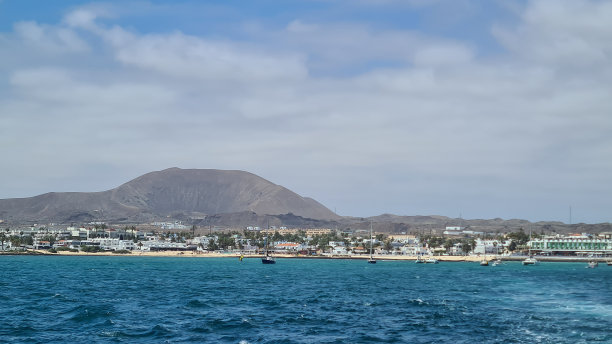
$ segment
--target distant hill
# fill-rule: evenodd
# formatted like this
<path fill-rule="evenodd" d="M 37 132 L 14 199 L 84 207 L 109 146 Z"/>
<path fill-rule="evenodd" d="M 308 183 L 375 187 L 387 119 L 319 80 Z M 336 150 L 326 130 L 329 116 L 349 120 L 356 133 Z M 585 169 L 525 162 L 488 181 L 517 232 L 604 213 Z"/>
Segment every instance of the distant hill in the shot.
<path fill-rule="evenodd" d="M 375 232 L 419 234 L 442 234 L 446 226 L 460 226 L 472 231 L 495 233 L 511 232 L 521 229 L 538 233 L 589 233 L 612 232 L 612 223 L 570 225 L 552 221 L 535 223 L 519 219 L 476 219 L 468 220 L 435 215 L 421 216 L 402 216 L 387 214 L 366 218 L 358 217 L 340 217 L 313 199 L 303 197 L 287 189 L 248 172 L 223 170 L 170 168 L 165 170 L 148 173 L 111 190 L 99 192 L 53 192 L 29 198 L 7 199 L 0 200 L 0 218 L 8 224 L 49 223 L 67 224 L 72 223 L 81 224 L 93 221 L 103 221 L 115 224 L 178 220 L 201 227 L 216 226 L 234 228 L 249 226 L 283 226 L 305 228 L 335 228 L 339 230 L 368 230 L 372 221 Z"/>
<path fill-rule="evenodd" d="M 50 222 L 65 223 L 101 220 L 119 222 L 141 222 L 172 217 L 177 214 L 183 217 L 202 218 L 208 215 L 251 212 L 261 215 L 275 215 L 290 214 L 307 219 L 322 220 L 334 220 L 340 218 L 315 200 L 301 196 L 287 189 L 248 172 L 227 170 L 170 168 L 165 170 L 148 173 L 111 190 L 100 192 L 52 192 L 29 198 L 6 199 L 0 200 L 0 218 L 12 222 Z"/>
<path fill-rule="evenodd" d="M 349 217 L 343 217 L 339 222 L 341 228 L 349 227 L 354 229 L 367 230 L 372 222 L 375 232 L 418 234 L 430 234 L 441 235 L 447 226 L 459 226 L 468 231 L 494 233 L 505 233 L 517 231 L 523 229 L 527 234 L 530 230 L 535 234 L 548 233 L 546 234 L 590 233 L 595 234 L 605 232 L 612 232 L 612 224 L 608 223 L 591 224 L 579 223 L 571 225 L 556 221 L 546 221 L 532 222 L 521 219 L 511 219 L 505 220 L 500 218 L 490 219 L 469 219 L 453 218 L 437 215 L 419 216 L 401 216 L 390 214 L 382 214 L 382 215 L 365 218 Z"/>

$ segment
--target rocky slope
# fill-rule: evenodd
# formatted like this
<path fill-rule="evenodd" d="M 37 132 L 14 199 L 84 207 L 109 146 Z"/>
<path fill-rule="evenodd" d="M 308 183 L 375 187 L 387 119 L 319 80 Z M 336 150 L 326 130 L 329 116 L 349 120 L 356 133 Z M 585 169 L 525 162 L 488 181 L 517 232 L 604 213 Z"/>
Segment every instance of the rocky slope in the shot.
<path fill-rule="evenodd" d="M 64 193 L 54 192 L 28 198 L 0 200 L 0 218 L 12 222 L 26 222 L 30 221 L 67 223 L 99 220 L 120 222 L 131 221 L 137 222 L 172 217 L 175 213 L 196 218 L 216 214 L 251 212 L 262 215 L 278 215 L 291 213 L 300 217 L 319 220 L 331 220 L 339 218 L 334 213 L 313 199 L 303 197 L 287 189 L 248 172 L 220 170 L 171 168 L 165 170 L 148 173 L 111 190 L 100 192 L 70 192 Z"/>

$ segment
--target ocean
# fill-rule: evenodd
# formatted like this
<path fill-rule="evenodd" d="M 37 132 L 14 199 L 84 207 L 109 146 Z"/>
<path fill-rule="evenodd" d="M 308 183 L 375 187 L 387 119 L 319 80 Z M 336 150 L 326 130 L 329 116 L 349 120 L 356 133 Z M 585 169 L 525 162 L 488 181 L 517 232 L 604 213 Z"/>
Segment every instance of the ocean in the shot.
<path fill-rule="evenodd" d="M 596 269 L 585 269 L 586 263 L 542 263 L 538 266 L 523 266 L 515 261 L 495 267 L 482 267 L 477 263 L 416 264 L 406 261 L 380 261 L 374 265 L 362 260 L 277 259 L 276 265 L 263 265 L 259 259 L 197 258 L 0 256 L 0 343 L 366 343 L 612 343 L 612 268 L 602 264 Z"/>

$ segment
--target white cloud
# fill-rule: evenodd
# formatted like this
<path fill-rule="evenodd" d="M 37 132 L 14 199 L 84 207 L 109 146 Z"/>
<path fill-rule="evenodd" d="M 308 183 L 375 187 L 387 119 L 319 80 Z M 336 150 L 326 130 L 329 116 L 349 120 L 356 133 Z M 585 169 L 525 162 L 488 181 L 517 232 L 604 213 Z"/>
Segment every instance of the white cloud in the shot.
<path fill-rule="evenodd" d="M 445 45 L 437 45 L 425 47 L 416 52 L 414 58 L 414 63 L 419 66 L 427 66 L 429 65 L 438 66 L 464 64 L 472 61 L 473 55 L 472 51 L 465 46 L 456 44 L 456 45 L 447 44 Z"/>
<path fill-rule="evenodd" d="M 106 26 L 97 18 L 111 14 L 87 7 L 68 14 L 56 27 L 22 22 L 0 44 L 13 44 L 17 53 L 28 50 L 24 46 L 51 44 L 52 51 L 78 53 L 80 58 L 50 59 L 44 54 L 3 68 L 9 77 L 0 107 L 3 146 L 0 151 L 6 158 L 2 190 L 14 190 L 0 197 L 17 196 L 20 189 L 50 191 L 44 180 L 37 186 L 30 180 L 12 186 L 21 170 L 46 170 L 50 176 L 77 176 L 81 165 L 121 171 L 113 174 L 115 183 L 125 182 L 125 177 L 170 166 L 245 169 L 324 202 L 344 214 L 365 215 L 385 212 L 454 214 L 459 206 L 481 217 L 538 217 L 536 210 L 523 205 L 523 198 L 554 199 L 554 207 L 573 198 L 596 208 L 609 203 L 612 168 L 609 158 L 612 104 L 606 99 L 612 92 L 610 66 L 610 28 L 603 23 L 609 6 L 602 2 L 529 2 L 516 26 L 497 26 L 493 32 L 508 51 L 503 55 L 484 59 L 472 44 L 412 31 L 384 30 L 357 23 L 323 24 L 296 19 L 279 30 L 252 30 L 249 41 L 195 36 L 180 32 L 144 33 L 118 25 Z M 506 199 L 511 210 L 503 214 L 492 213 L 486 199 Z M 362 204 L 367 197 L 385 201 L 367 203 L 367 211 Z M 365 182 L 367 193 L 354 197 Z M 91 184 L 83 183 L 82 190 L 92 190 Z M 552 203 L 545 216 L 555 213 Z M 410 199 L 410 210 L 403 210 Z"/>
<path fill-rule="evenodd" d="M 14 30 L 18 39 L 22 41 L 25 45 L 53 53 L 78 52 L 84 52 L 89 50 L 88 44 L 73 31 L 62 27 L 53 27 L 45 25 L 40 25 L 34 22 L 29 21 L 27 22 L 19 22 L 14 25 Z"/>
<path fill-rule="evenodd" d="M 292 56 L 274 56 L 243 47 L 236 44 L 209 41 L 176 33 L 177 34 L 140 37 L 132 41 L 127 40 L 126 44 L 122 44 L 117 47 L 117 59 L 121 62 L 152 70 L 180 78 L 189 78 L 193 77 L 212 80 L 219 79 L 228 79 L 249 81 L 253 79 L 257 80 L 266 79 L 302 78 L 306 75 L 306 71 L 299 58 Z"/>
<path fill-rule="evenodd" d="M 522 22 L 514 29 L 495 27 L 492 32 L 501 42 L 517 56 L 540 63 L 550 63 L 557 67 L 577 66 L 590 67 L 594 64 L 602 65 L 610 62 L 612 54 L 612 28 L 609 24 L 612 13 L 612 3 L 604 1 L 581 0 L 577 1 L 532 1 L 522 15 Z"/>

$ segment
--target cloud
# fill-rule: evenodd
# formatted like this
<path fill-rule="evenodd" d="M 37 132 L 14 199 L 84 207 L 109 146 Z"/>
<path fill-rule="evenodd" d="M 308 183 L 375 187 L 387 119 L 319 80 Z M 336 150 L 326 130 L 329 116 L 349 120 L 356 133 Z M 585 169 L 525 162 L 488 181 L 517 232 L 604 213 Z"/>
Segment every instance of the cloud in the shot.
<path fill-rule="evenodd" d="M 601 1 L 564 1 L 532 1 L 521 16 L 522 20 L 515 28 L 493 27 L 493 33 L 505 47 L 518 57 L 541 63 L 549 63 L 559 67 L 589 67 L 594 64 L 603 65 L 609 62 L 612 54 L 612 28 L 609 24 L 609 19 L 612 14 L 612 3 Z"/>
<path fill-rule="evenodd" d="M 250 80 L 296 78 L 302 78 L 306 75 L 306 71 L 298 56 L 273 56 L 234 44 L 209 41 L 176 33 L 169 35 L 151 35 L 133 40 L 126 39 L 117 44 L 116 57 L 120 62 L 181 78 L 199 78 L 209 80 L 221 79 Z"/>
<path fill-rule="evenodd" d="M 22 41 L 25 45 L 44 50 L 48 52 L 57 53 L 65 53 L 84 52 L 89 50 L 89 45 L 74 32 L 68 29 L 61 27 L 53 27 L 46 25 L 40 25 L 31 21 L 26 22 L 19 22 L 14 25 L 14 30 L 18 40 Z"/>
<path fill-rule="evenodd" d="M 98 27 L 96 20 L 103 18 L 117 18 L 117 12 L 122 11 L 118 8 L 108 3 L 93 3 L 91 4 L 80 7 L 69 12 L 63 17 L 62 23 L 68 27 L 92 30 L 96 30 Z M 128 2 L 128 7 L 130 7 Z"/>
<path fill-rule="evenodd" d="M 539 206 L 548 218 L 572 199 L 597 209 L 609 204 L 611 177 L 611 114 L 610 28 L 603 23 L 610 6 L 603 2 L 528 2 L 515 25 L 499 24 L 491 31 L 506 50 L 499 55 L 483 54 L 478 44 L 412 30 L 379 27 L 363 22 L 322 23 L 297 18 L 275 28 L 260 27 L 244 33 L 243 38 L 189 34 L 181 31 L 141 32 L 119 22 L 111 8 L 77 8 L 55 26 L 22 21 L 0 41 L 14 53 L 0 53 L 6 78 L 0 108 L 0 124 L 5 160 L 3 198 L 52 190 L 48 186 L 70 185 L 70 179 L 82 174 L 81 166 L 94 166 L 106 172 L 102 175 L 89 168 L 93 180 L 80 182 L 82 190 L 109 188 L 143 172 L 173 166 L 248 170 L 340 210 L 341 214 L 370 215 L 383 212 L 456 214 L 460 210 L 483 217 L 536 217 Z M 33 172 L 20 184 L 21 171 L 43 171 L 48 177 L 35 184 Z M 506 203 L 508 210 L 490 204 L 492 200 Z M 39 56 L 30 54 L 34 46 L 46 51 Z M 593 219 L 606 217 L 593 211 Z"/>

